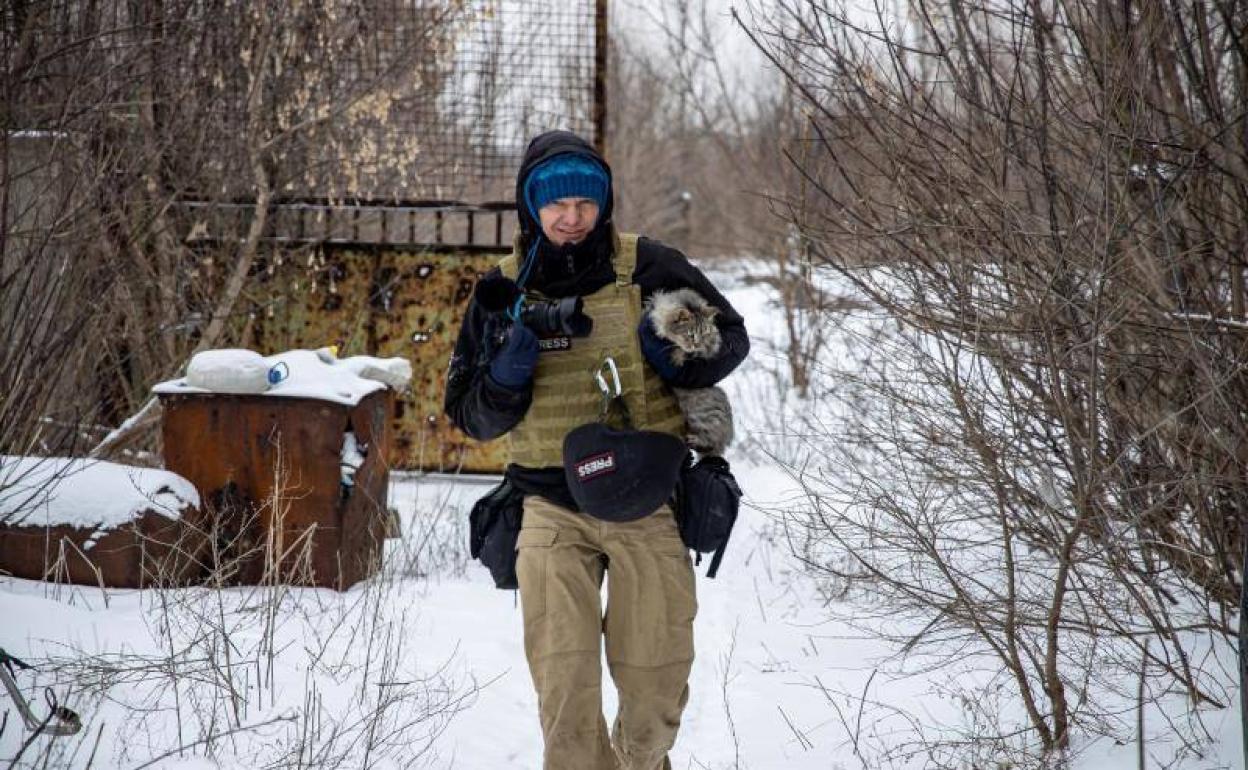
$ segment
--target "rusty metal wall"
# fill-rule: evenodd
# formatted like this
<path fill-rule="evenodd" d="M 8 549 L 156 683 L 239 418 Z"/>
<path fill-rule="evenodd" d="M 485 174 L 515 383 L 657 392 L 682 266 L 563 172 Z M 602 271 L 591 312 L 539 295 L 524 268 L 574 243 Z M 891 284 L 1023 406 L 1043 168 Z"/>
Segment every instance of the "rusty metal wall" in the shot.
<path fill-rule="evenodd" d="M 442 413 L 445 371 L 476 279 L 500 259 L 497 253 L 406 249 L 382 246 L 336 246 L 323 244 L 295 250 L 283 249 L 271 251 L 253 275 L 248 292 L 252 304 L 239 336 L 240 344 L 270 355 L 281 350 L 338 345 L 340 357 L 361 354 L 407 357 L 414 365 L 412 392 L 396 398 L 391 416 L 393 442 L 390 467 L 436 471 L 500 472 L 503 466 L 503 442 L 477 443 L 457 431 Z"/>

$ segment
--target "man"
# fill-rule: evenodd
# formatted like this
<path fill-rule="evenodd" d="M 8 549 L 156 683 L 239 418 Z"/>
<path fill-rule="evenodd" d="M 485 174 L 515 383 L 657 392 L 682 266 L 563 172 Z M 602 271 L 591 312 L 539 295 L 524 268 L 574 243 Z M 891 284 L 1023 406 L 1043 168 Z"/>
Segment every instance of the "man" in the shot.
<path fill-rule="evenodd" d="M 581 297 L 594 326 L 588 337 L 539 341 L 532 329 L 484 309 L 474 296 L 465 317 L 448 374 L 445 408 L 454 423 L 470 436 L 483 441 L 510 433 L 507 475 L 525 495 L 516 569 L 523 615 L 526 654 L 538 696 L 547 770 L 656 770 L 670 768 L 668 757 L 688 695 L 687 681 L 693 657 L 692 625 L 696 609 L 694 573 L 669 505 L 627 522 L 597 520 L 579 511 L 565 480 L 560 439 L 574 427 L 598 419 L 601 397 L 593 376 L 599 356 L 610 355 L 618 368 L 634 427 L 681 435 L 684 421 L 668 386 L 703 388 L 722 380 L 747 355 L 749 344 L 742 317 L 681 253 L 652 240 L 618 235 L 612 223 L 613 194 L 609 167 L 587 142 L 569 132 L 551 131 L 531 140 L 517 178 L 516 195 L 520 231 L 514 253 L 486 278 L 511 277 L 530 298 Z M 716 307 L 722 346 L 715 357 L 671 364 L 670 344 L 658 338 L 642 311 L 642 301 L 656 291 L 691 288 Z M 619 695 L 619 710 L 609 738 L 601 706 L 601 643 L 605 635 L 608 664 Z M 604 571 L 609 576 L 605 617 L 599 602 Z"/>

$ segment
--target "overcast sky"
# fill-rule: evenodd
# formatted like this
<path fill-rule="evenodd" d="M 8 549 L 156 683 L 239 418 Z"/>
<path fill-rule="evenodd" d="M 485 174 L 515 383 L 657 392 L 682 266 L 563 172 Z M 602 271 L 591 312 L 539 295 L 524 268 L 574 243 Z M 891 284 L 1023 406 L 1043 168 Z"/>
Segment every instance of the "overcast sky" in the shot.
<path fill-rule="evenodd" d="M 677 17 L 674 8 L 687 1 L 696 14 L 704 7 L 712 29 L 720 62 L 735 77 L 746 83 L 762 84 L 775 75 L 766 60 L 730 16 L 734 6 L 747 21 L 750 16 L 750 7 L 763 5 L 757 0 L 748 3 L 743 0 L 613 0 L 610 6 L 614 33 L 626 35 L 631 40 L 652 46 L 656 55 L 662 55 L 665 42 L 661 28 L 664 23 L 671 26 Z"/>

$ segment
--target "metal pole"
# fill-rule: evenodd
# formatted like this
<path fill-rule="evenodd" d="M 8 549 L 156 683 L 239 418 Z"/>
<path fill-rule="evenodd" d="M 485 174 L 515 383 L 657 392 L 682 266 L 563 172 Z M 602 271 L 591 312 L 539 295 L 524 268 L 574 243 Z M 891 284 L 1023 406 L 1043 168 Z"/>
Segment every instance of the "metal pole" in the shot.
<path fill-rule="evenodd" d="M 608 40 L 608 0 L 595 0 L 595 64 L 593 102 L 594 144 L 599 153 L 606 157 L 607 116 L 606 100 L 607 96 Z"/>
<path fill-rule="evenodd" d="M 0 650 L 0 680 L 15 703 L 26 727 L 33 732 L 32 739 L 37 735 L 64 736 L 73 735 L 81 729 L 81 718 L 74 712 L 58 705 L 55 697 L 50 688 L 45 691 L 50 711 L 47 717 L 41 721 L 33 712 L 13 677 L 11 665 L 27 669 L 32 667 Z"/>
<path fill-rule="evenodd" d="M 1241 736 L 1243 747 L 1244 767 L 1248 769 L 1248 652 L 1245 648 L 1245 643 L 1248 638 L 1248 591 L 1244 590 L 1248 582 L 1248 533 L 1248 526 L 1241 521 L 1241 541 L 1243 553 L 1243 560 L 1241 566 L 1241 590 L 1239 612 L 1238 647 L 1239 669 L 1241 688 Z"/>

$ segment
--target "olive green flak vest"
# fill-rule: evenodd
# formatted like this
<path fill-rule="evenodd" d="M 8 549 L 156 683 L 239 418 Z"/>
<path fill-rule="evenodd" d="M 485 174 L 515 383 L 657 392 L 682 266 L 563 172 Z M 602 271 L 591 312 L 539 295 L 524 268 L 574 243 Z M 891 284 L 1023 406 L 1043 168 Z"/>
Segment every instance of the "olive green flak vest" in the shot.
<path fill-rule="evenodd" d="M 509 462 L 529 468 L 563 466 L 562 446 L 565 435 L 578 425 L 599 420 L 603 397 L 594 376 L 608 356 L 613 357 L 619 372 L 624 399 L 635 428 L 665 432 L 684 438 L 686 423 L 672 391 L 644 361 L 637 335 L 641 314 L 641 290 L 632 281 L 636 261 L 638 235 L 616 234 L 613 229 L 615 282 L 583 298 L 584 312 L 594 320 L 590 336 L 571 339 L 569 349 L 542 349 L 535 372 L 532 404 L 521 422 L 509 432 Z M 498 264 L 503 274 L 513 280 L 517 277 L 521 250 L 518 237 L 514 251 Z M 540 298 L 536 291 L 528 294 Z"/>

